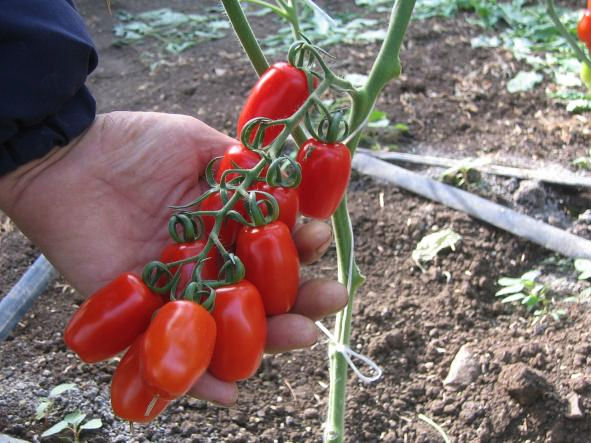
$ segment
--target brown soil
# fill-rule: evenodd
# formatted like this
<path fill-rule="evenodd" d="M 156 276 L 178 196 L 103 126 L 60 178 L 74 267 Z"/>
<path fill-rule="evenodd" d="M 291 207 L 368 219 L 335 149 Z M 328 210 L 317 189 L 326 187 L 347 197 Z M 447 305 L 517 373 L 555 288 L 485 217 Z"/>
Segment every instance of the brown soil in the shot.
<path fill-rule="evenodd" d="M 353 174 L 349 198 L 356 240 L 358 263 L 367 279 L 356 300 L 352 340 L 354 349 L 370 357 L 385 370 L 381 380 L 365 385 L 350 374 L 347 407 L 347 441 L 436 442 L 444 439 L 418 415 L 425 415 L 441 426 L 454 442 L 591 442 L 591 317 L 588 303 L 567 303 L 559 297 L 580 291 L 587 283 L 577 283 L 572 265 L 544 249 L 454 211 L 391 186 Z M 101 417 L 103 428 L 82 435 L 92 442 L 267 441 L 321 441 L 328 388 L 326 345 L 324 341 L 307 350 L 265 358 L 258 375 L 242 384 L 238 405 L 229 410 L 188 398 L 179 399 L 151 425 L 137 427 L 133 433 L 110 413 L 108 386 L 116 361 L 89 366 L 78 361 L 64 346 L 60 330 L 82 300 L 60 280 L 47 290 L 0 348 L 0 432 L 32 441 L 67 412 L 79 408 L 91 418 Z M 379 105 L 394 121 L 409 123 L 411 136 L 398 141 L 402 150 L 459 157 L 492 154 L 524 165 L 551 164 L 569 168 L 573 159 L 586 153 L 589 145 L 588 117 L 569 114 L 559 105 L 546 98 L 543 87 L 529 93 L 507 94 L 506 83 L 521 67 L 505 50 L 472 49 L 469 40 L 480 32 L 460 16 L 451 21 L 437 19 L 412 23 L 402 55 L 404 76 L 385 90 Z M 96 41 L 102 62 L 89 81 L 101 112 L 120 109 L 188 113 L 232 135 L 238 111 L 255 76 L 233 36 L 196 46 L 151 71 L 145 61 L 148 53 L 159 54 L 154 41 L 138 46 L 114 47 L 112 32 L 113 21 L 100 1 L 80 0 L 78 4 Z M 517 197 L 520 182 L 487 177 L 481 194 L 589 238 L 590 226 L 576 217 L 591 206 L 590 193 L 535 184 L 532 198 Z M 515 276 L 534 268 L 544 269 L 545 280 L 557 294 L 556 307 L 566 309 L 569 315 L 557 322 L 549 318 L 534 324 L 524 310 L 499 303 L 494 296 L 499 276 Z M 0 296 L 6 294 L 38 254 L 36 249 L 0 215 Z M 421 272 L 409 256 L 424 234 L 449 226 L 463 237 L 456 250 L 441 254 Z M 366 72 L 377 45 L 332 47 L 341 72 Z M 457 351 L 466 344 L 473 354 L 473 381 L 452 390 L 443 384 Z M 137 0 L 113 3 L 114 12 L 123 8 L 135 12 L 163 7 L 186 10 L 216 6 L 213 1 L 188 4 L 182 1 Z M 58 399 L 47 423 L 33 419 L 36 406 L 52 387 L 64 382 L 75 382 L 79 388 Z M 306 276 L 336 277 L 335 253 L 332 248 L 321 262 L 305 270 Z M 569 398 L 576 394 L 582 414 L 579 418 L 569 413 Z M 257 19 L 257 31 L 263 33 L 263 20 Z"/>

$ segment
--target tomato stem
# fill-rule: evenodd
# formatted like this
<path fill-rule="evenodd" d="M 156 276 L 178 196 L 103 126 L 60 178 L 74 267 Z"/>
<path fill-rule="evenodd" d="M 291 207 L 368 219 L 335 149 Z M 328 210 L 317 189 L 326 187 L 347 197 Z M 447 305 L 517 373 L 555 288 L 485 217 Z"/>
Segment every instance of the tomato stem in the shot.
<path fill-rule="evenodd" d="M 352 94 L 352 107 L 349 120 L 349 126 L 352 132 L 346 144 L 353 155 L 357 147 L 361 136 L 361 131 L 367 120 L 383 87 L 390 81 L 400 75 L 401 69 L 399 54 L 403 37 L 409 24 L 415 0 L 396 0 L 393 6 L 386 36 L 365 85 Z M 364 280 L 354 259 L 354 238 L 345 195 L 332 219 L 333 228 L 337 250 L 338 274 L 339 281 L 347 286 L 349 297 L 348 304 L 336 317 L 334 335 L 339 344 L 349 346 L 353 304 L 356 291 Z M 345 429 L 344 425 L 347 372 L 348 367 L 344 356 L 335 349 L 335 344 L 330 344 L 329 349 L 329 364 L 330 386 L 327 419 L 325 425 L 324 442 L 344 442 Z"/>
<path fill-rule="evenodd" d="M 546 9 L 548 14 L 558 30 L 567 41 L 575 53 L 576 56 L 579 61 L 587 64 L 590 69 L 591 67 L 591 59 L 587 55 L 580 47 L 574 37 L 569 33 L 560 20 L 556 12 L 555 7 L 554 0 L 546 0 Z"/>

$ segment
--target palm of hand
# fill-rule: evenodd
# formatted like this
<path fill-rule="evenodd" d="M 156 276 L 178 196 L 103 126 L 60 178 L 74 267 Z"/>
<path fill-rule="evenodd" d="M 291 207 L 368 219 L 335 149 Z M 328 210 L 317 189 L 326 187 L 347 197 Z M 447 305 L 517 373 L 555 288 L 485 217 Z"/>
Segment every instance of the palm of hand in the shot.
<path fill-rule="evenodd" d="M 16 222 L 21 228 L 43 251 L 70 283 L 86 296 L 110 281 L 121 272 L 130 271 L 139 272 L 146 263 L 157 258 L 165 244 L 170 241 L 167 231 L 167 223 L 171 213 L 169 205 L 186 203 L 201 194 L 207 185 L 200 179 L 209 160 L 222 153 L 234 140 L 189 117 L 163 114 L 121 112 L 99 116 L 90 129 L 71 147 L 56 151 L 50 163 L 43 165 L 43 173 L 34 176 L 15 204 L 20 206 L 19 214 L 26 213 L 25 208 L 30 208 L 46 217 L 26 217 Z"/>

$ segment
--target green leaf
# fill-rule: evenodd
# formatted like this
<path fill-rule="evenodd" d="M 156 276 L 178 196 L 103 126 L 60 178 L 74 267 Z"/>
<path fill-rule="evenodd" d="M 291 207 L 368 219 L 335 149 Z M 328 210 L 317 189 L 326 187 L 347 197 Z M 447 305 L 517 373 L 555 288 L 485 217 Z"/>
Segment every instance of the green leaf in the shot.
<path fill-rule="evenodd" d="M 39 420 L 45 417 L 48 411 L 51 407 L 53 403 L 52 401 L 48 400 L 44 400 L 39 403 L 39 404 L 36 409 L 35 420 Z"/>
<path fill-rule="evenodd" d="M 517 284 L 521 284 L 522 281 L 521 278 L 515 278 L 503 277 L 499 279 L 497 283 L 502 286 L 512 286 Z"/>
<path fill-rule="evenodd" d="M 533 294 L 529 294 L 531 295 L 528 295 L 524 298 L 523 299 L 521 303 L 525 305 L 530 309 L 536 306 L 540 301 L 539 297 Z"/>
<path fill-rule="evenodd" d="M 585 259 L 576 259 L 574 262 L 574 266 L 577 271 L 581 273 L 578 277 L 579 280 L 585 280 L 591 278 L 591 260 Z"/>
<path fill-rule="evenodd" d="M 447 248 L 454 250 L 457 242 L 461 240 L 462 237 L 451 229 L 447 228 L 427 235 L 420 240 L 412 254 L 412 259 L 418 264 L 421 262 L 430 261 L 441 251 Z"/>
<path fill-rule="evenodd" d="M 76 385 L 73 383 L 64 383 L 54 387 L 50 392 L 49 394 L 49 398 L 55 398 L 59 396 L 65 392 L 72 389 L 76 389 Z"/>
<path fill-rule="evenodd" d="M 62 420 L 51 427 L 45 431 L 41 434 L 41 437 L 45 437 L 56 434 L 69 427 L 69 423 L 64 420 Z"/>
<path fill-rule="evenodd" d="M 497 36 L 492 36 L 480 35 L 471 39 L 471 46 L 474 48 L 478 48 L 485 47 L 489 48 L 498 47 L 501 45 L 501 39 Z"/>
<path fill-rule="evenodd" d="M 522 92 L 531 90 L 536 85 L 543 80 L 543 76 L 535 71 L 520 71 L 516 76 L 507 83 L 507 88 L 510 93 Z"/>
<path fill-rule="evenodd" d="M 92 419 L 85 423 L 81 426 L 80 427 L 81 430 L 86 429 L 88 430 L 95 429 L 102 427 L 102 423 L 101 419 Z"/>
<path fill-rule="evenodd" d="M 517 293 L 512 295 L 511 295 L 501 300 L 502 303 L 509 303 L 522 300 L 525 296 L 525 294 L 521 293 Z"/>
<path fill-rule="evenodd" d="M 578 99 L 570 101 L 569 101 L 565 109 L 569 112 L 575 113 L 579 113 L 587 111 L 591 111 L 591 100 L 587 99 Z"/>
<path fill-rule="evenodd" d="M 524 288 L 523 284 L 519 283 L 514 285 L 505 287 L 501 289 L 495 293 L 495 296 L 499 297 L 500 296 L 504 296 L 504 295 L 517 293 L 522 291 Z"/>
<path fill-rule="evenodd" d="M 409 126 L 407 124 L 403 123 L 396 123 L 393 128 L 403 133 L 408 133 L 410 130 Z"/>
<path fill-rule="evenodd" d="M 69 424 L 75 425 L 76 426 L 81 422 L 83 421 L 86 416 L 87 415 L 83 413 L 79 410 L 76 411 L 69 414 L 68 414 L 64 417 L 64 421 L 65 421 Z"/>
<path fill-rule="evenodd" d="M 360 33 L 356 35 L 356 41 L 365 42 L 374 42 L 378 41 L 380 42 L 384 40 L 387 33 L 386 29 L 379 29 L 375 30 L 370 30 Z"/>
<path fill-rule="evenodd" d="M 530 282 L 534 282 L 539 275 L 541 274 L 541 270 L 534 270 L 524 273 L 520 278 L 521 280 Z"/>

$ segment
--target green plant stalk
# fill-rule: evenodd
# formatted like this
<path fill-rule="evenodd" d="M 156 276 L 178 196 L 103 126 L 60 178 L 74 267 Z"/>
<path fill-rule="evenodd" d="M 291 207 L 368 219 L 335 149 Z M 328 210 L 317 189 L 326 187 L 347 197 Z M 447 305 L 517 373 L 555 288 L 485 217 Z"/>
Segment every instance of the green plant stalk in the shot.
<path fill-rule="evenodd" d="M 591 69 L 591 61 L 585 53 L 579 46 L 576 41 L 572 36 L 566 29 L 560 20 L 557 14 L 555 9 L 554 0 L 546 0 L 546 9 L 548 14 L 558 30 L 567 41 L 575 53 L 576 57 L 582 62 L 587 64 Z"/>
<path fill-rule="evenodd" d="M 292 33 L 295 41 L 301 39 L 301 29 L 300 27 L 297 6 L 297 0 L 291 0 L 287 2 L 288 8 L 286 8 L 287 12 L 287 18 L 292 28 Z"/>
<path fill-rule="evenodd" d="M 350 119 L 350 127 L 353 132 L 357 131 L 356 135 L 347 143 L 353 155 L 361 138 L 361 127 L 367 120 L 381 91 L 387 83 L 400 75 L 401 69 L 399 54 L 403 39 L 414 8 L 415 0 L 396 0 L 392 10 L 386 36 L 370 72 L 367 83 L 356 93 L 352 95 L 352 107 Z M 337 251 L 338 271 L 339 281 L 347 286 L 349 293 L 348 305 L 336 316 L 334 336 L 338 344 L 349 346 L 350 338 L 353 303 L 356 291 L 364 280 L 354 259 L 352 225 L 347 208 L 346 195 L 332 218 Z M 339 443 L 344 441 L 345 427 L 344 423 L 347 375 L 347 363 L 343 355 L 336 351 L 336 344 L 329 344 L 329 370 L 330 386 L 327 419 L 325 425 L 324 442 Z"/>
<path fill-rule="evenodd" d="M 233 28 L 238 38 L 250 60 L 255 70 L 259 76 L 270 66 L 266 59 L 250 25 L 238 0 L 222 0 L 223 6 L 227 14 Z"/>
<path fill-rule="evenodd" d="M 390 81 L 400 75 L 401 69 L 399 57 L 400 47 L 414 7 L 415 0 L 396 0 L 393 7 L 386 37 L 370 73 L 367 83 L 364 87 L 352 94 L 352 108 L 350 120 L 350 129 L 357 134 L 347 144 L 353 155 L 361 135 L 359 130 L 367 120 L 382 89 Z M 356 291 L 364 280 L 354 260 L 353 253 L 353 233 L 345 196 L 332 218 L 333 227 L 337 251 L 339 281 L 347 286 L 349 293 L 349 301 L 344 310 L 336 316 L 335 338 L 339 344 L 349 346 L 353 302 Z M 329 407 L 325 435 L 325 442 L 342 442 L 344 438 L 344 421 L 347 368 L 346 360 L 340 352 L 335 352 L 335 344 L 330 344 L 329 349 L 330 371 L 330 382 Z M 256 61 L 264 57 L 252 31 L 237 0 L 221 0 L 235 31 L 253 65 L 259 74 L 263 72 L 257 66 Z M 296 142 L 301 143 L 296 134 Z"/>

